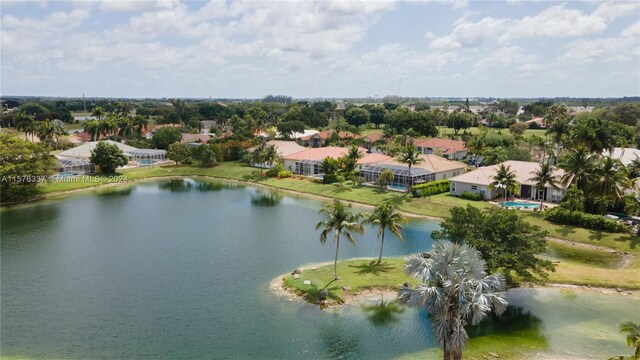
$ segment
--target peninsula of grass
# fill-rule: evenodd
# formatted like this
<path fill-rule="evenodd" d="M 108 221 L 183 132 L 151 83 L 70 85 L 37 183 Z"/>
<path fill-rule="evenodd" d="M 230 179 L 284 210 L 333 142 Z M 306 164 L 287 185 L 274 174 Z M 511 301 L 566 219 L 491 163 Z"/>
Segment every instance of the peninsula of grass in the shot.
<path fill-rule="evenodd" d="M 413 280 L 403 272 L 404 258 L 386 258 L 378 265 L 376 259 L 343 260 L 337 264 L 339 280 L 334 279 L 333 264 L 312 268 L 303 269 L 299 276 L 291 274 L 284 277 L 283 286 L 309 302 L 315 304 L 320 304 L 320 293 L 323 289 L 328 291 L 328 297 L 325 304 L 330 305 L 342 304 L 351 297 L 367 290 L 375 290 L 396 291 L 400 285 Z"/>

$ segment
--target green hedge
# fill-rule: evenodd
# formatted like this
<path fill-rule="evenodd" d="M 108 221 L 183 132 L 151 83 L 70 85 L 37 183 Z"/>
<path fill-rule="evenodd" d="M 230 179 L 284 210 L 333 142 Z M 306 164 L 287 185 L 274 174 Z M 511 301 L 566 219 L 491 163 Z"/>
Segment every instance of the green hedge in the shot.
<path fill-rule="evenodd" d="M 484 200 L 484 196 L 481 194 L 466 192 L 462 192 L 461 197 L 464 199 L 475 201 L 480 201 Z"/>
<path fill-rule="evenodd" d="M 433 181 L 413 186 L 412 189 L 412 197 L 424 197 L 438 194 L 442 193 L 449 192 L 449 187 L 450 183 L 448 179 L 444 179 L 446 180 L 441 180 Z"/>
<path fill-rule="evenodd" d="M 627 232 L 628 228 L 623 224 L 619 222 L 602 217 L 604 216 L 590 214 L 578 211 L 572 211 L 557 206 L 556 208 L 548 210 L 545 214 L 545 219 L 551 222 L 559 224 L 576 226 L 585 228 L 610 232 Z"/>

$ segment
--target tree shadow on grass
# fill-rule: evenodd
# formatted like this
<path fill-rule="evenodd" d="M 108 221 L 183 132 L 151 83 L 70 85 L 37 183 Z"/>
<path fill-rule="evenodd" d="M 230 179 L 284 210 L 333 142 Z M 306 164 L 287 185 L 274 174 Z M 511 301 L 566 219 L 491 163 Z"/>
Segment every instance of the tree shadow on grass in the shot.
<path fill-rule="evenodd" d="M 245 181 L 254 182 L 258 182 L 266 180 L 268 178 L 265 174 L 258 170 L 254 171 L 250 174 L 243 175 L 242 178 Z"/>
<path fill-rule="evenodd" d="M 576 232 L 575 228 L 569 226 L 563 225 L 560 226 L 560 228 L 554 231 L 562 236 L 568 237 L 567 236 L 575 234 Z"/>
<path fill-rule="evenodd" d="M 367 264 L 355 265 L 348 265 L 352 268 L 359 269 L 354 273 L 361 275 L 370 274 L 378 276 L 382 273 L 386 273 L 394 269 L 394 266 L 384 262 L 378 264 L 377 261 L 373 261 Z"/>
<path fill-rule="evenodd" d="M 328 293 L 326 298 L 334 300 L 339 303 L 343 303 L 343 300 L 337 295 L 336 291 L 342 288 L 338 285 L 336 285 L 331 287 L 329 286 L 337 280 L 334 279 L 329 282 L 322 288 L 315 284 L 311 284 L 309 288 L 306 289 L 306 296 L 308 300 L 314 303 L 320 303 L 320 292 L 326 289 Z"/>
<path fill-rule="evenodd" d="M 640 245 L 640 236 L 633 234 L 629 234 L 629 235 L 622 237 L 618 238 L 617 241 L 624 242 L 629 241 L 629 246 L 631 249 L 635 249 L 636 247 Z"/>
<path fill-rule="evenodd" d="M 601 241 L 606 235 L 603 231 L 597 230 L 592 230 L 594 231 L 590 231 L 589 239 L 595 241 Z"/>
<path fill-rule="evenodd" d="M 352 187 L 346 184 L 342 183 L 335 183 L 334 186 L 336 188 L 329 193 L 334 194 L 339 194 L 352 191 Z"/>

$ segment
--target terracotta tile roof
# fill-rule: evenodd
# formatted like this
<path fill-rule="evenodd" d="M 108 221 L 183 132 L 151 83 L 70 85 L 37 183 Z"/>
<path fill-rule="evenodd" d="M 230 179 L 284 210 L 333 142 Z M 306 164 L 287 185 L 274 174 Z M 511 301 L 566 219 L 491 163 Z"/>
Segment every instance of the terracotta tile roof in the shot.
<path fill-rule="evenodd" d="M 184 143 L 193 143 L 197 142 L 206 143 L 210 140 L 213 139 L 211 136 L 204 134 L 186 134 L 185 133 L 181 134 L 182 137 L 181 142 Z"/>
<path fill-rule="evenodd" d="M 281 156 L 285 157 L 292 154 L 307 150 L 307 148 L 300 145 L 294 141 L 271 140 L 271 141 L 266 142 L 267 147 L 272 145 L 275 146 L 277 153 Z M 251 148 L 246 150 L 250 152 L 255 151 L 255 147 Z"/>
<path fill-rule="evenodd" d="M 375 134 L 370 134 L 365 137 L 364 136 L 364 141 L 371 142 L 373 142 L 381 140 L 383 138 L 384 134 L 378 133 L 373 133 Z"/>
<path fill-rule="evenodd" d="M 422 147 L 437 148 L 441 150 L 445 154 L 453 154 L 457 152 L 467 150 L 464 141 L 456 140 L 441 138 L 431 138 L 429 139 L 420 139 L 414 140 L 414 145 L 417 147 Z"/>
<path fill-rule="evenodd" d="M 330 146 L 328 147 L 312 148 L 299 152 L 285 156 L 284 159 L 289 160 L 304 160 L 321 161 L 327 157 L 331 157 L 335 159 L 339 158 L 348 154 L 349 149 L 344 147 L 334 147 Z M 364 164 L 377 163 L 391 159 L 389 156 L 382 154 L 374 154 L 366 153 L 366 149 L 359 148 L 359 151 L 364 155 L 358 160 L 358 164 Z"/>
<path fill-rule="evenodd" d="M 437 173 L 450 171 L 457 170 L 462 170 L 468 166 L 464 163 L 456 161 L 452 161 L 436 155 L 431 154 L 425 155 L 423 154 L 419 156 L 424 160 L 420 163 L 411 167 L 414 168 L 419 168 L 427 170 L 431 172 Z M 394 158 L 383 162 L 383 164 L 399 166 L 407 166 L 407 165 L 397 160 L 397 158 Z"/>
<path fill-rule="evenodd" d="M 499 164 L 479 168 L 452 178 L 451 181 L 456 181 L 464 183 L 483 185 L 490 185 L 494 180 L 494 178 L 501 164 L 503 164 L 510 167 L 510 170 L 514 172 L 516 176 L 515 180 L 520 184 L 531 185 L 535 185 L 535 182 L 529 180 L 540 167 L 540 163 L 536 162 L 530 162 L 509 160 Z M 559 182 L 564 172 L 562 169 L 555 168 L 553 174 Z M 562 187 L 559 183 L 558 186 Z"/>

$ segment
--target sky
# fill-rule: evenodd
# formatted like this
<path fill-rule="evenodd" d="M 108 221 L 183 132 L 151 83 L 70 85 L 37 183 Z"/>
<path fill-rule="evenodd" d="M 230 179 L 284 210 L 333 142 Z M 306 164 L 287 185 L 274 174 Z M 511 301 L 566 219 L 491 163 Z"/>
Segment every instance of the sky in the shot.
<path fill-rule="evenodd" d="M 20 1 L 0 0 L 0 95 L 98 97 L 141 98 L 145 97 L 260 98 L 268 94 L 282 94 L 300 98 L 381 97 L 387 95 L 426 97 L 607 97 L 640 96 L 640 1 L 583 2 L 523 1 L 319 1 L 127 1 Z"/>

